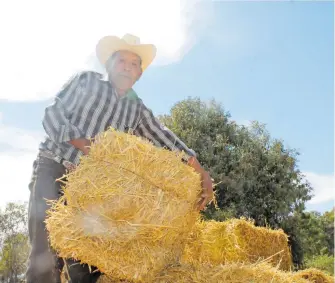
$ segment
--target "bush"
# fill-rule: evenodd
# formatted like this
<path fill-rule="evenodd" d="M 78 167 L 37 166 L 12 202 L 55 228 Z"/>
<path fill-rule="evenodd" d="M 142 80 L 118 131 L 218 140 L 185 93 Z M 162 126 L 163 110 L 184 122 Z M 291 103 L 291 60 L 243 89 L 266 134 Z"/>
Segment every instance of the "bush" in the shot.
<path fill-rule="evenodd" d="M 334 257 L 332 254 L 331 256 L 327 255 L 320 255 L 307 259 L 306 260 L 306 268 L 315 268 L 326 272 L 330 274 L 330 275 L 334 275 Z"/>

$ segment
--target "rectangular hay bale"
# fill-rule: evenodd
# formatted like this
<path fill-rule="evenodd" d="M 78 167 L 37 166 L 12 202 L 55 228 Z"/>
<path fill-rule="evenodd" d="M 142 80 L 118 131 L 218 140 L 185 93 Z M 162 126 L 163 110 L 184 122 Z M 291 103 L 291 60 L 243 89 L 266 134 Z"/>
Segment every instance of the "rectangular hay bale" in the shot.
<path fill-rule="evenodd" d="M 292 266 L 291 254 L 288 245 L 288 236 L 281 230 L 273 230 L 261 227 L 255 227 L 252 222 L 242 219 L 233 219 L 225 222 L 207 221 L 198 223 L 191 236 L 183 254 L 182 261 L 186 263 L 194 263 L 225 264 L 234 262 L 253 263 L 265 260 L 275 266 L 278 265 L 281 270 L 290 270 Z"/>
<path fill-rule="evenodd" d="M 53 206 L 48 212 L 46 223 L 51 245 L 60 257 L 76 259 L 83 263 L 97 267 L 101 271 L 111 277 L 138 282 L 147 282 L 165 267 L 173 262 L 177 262 L 182 253 L 186 239 L 199 217 L 199 211 L 195 210 L 201 191 L 201 179 L 199 174 L 191 167 L 182 162 L 185 157 L 185 153 L 155 147 L 152 143 L 135 136 L 110 129 L 97 138 L 91 147 L 90 154 L 83 157 L 78 167 L 65 176 L 67 180 L 64 185 L 64 194 L 59 200 L 51 202 Z"/>
<path fill-rule="evenodd" d="M 156 283 L 172 283 L 176 282 L 191 283 L 223 283 L 221 282 L 230 283 L 264 283 L 268 282 L 275 283 L 307 283 L 308 281 L 302 278 L 293 278 L 292 273 L 282 271 L 266 263 L 243 265 L 245 264 L 231 263 L 233 264 L 211 266 L 213 265 L 196 265 L 188 264 L 177 266 L 172 266 L 163 271 L 160 276 L 157 276 L 154 281 Z"/>

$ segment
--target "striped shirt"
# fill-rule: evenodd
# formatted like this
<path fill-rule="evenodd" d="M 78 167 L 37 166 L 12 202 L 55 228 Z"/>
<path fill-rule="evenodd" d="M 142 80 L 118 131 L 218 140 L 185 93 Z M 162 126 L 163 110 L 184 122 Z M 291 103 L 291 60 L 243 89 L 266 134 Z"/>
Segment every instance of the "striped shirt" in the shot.
<path fill-rule="evenodd" d="M 152 113 L 137 96 L 135 92 L 131 89 L 125 96 L 119 97 L 108 80 L 104 80 L 101 74 L 93 72 L 82 72 L 77 74 L 67 82 L 56 96 L 53 104 L 46 108 L 42 124 L 47 134 L 46 138 L 40 145 L 40 150 L 47 150 L 52 152 L 59 157 L 78 165 L 81 157 L 83 153 L 68 142 L 71 140 L 82 138 L 90 139 L 111 127 L 124 132 L 132 131 L 135 135 L 140 136 L 149 140 L 159 147 L 166 147 L 167 149 L 184 151 L 188 156 L 195 156 L 195 153 L 184 144 L 176 135 L 166 128 L 154 117 Z"/>

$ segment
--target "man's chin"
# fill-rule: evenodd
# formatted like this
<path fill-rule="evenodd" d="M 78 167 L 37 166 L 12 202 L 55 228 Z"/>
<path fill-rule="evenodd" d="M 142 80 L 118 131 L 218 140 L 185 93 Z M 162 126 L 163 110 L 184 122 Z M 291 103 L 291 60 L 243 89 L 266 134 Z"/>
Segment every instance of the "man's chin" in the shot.
<path fill-rule="evenodd" d="M 125 87 L 132 85 L 132 80 L 128 78 L 124 77 L 126 78 L 121 78 L 117 80 L 117 85 Z"/>
<path fill-rule="evenodd" d="M 132 88 L 132 85 L 128 84 L 120 84 L 116 85 L 117 88 L 118 89 L 125 92 Z"/>

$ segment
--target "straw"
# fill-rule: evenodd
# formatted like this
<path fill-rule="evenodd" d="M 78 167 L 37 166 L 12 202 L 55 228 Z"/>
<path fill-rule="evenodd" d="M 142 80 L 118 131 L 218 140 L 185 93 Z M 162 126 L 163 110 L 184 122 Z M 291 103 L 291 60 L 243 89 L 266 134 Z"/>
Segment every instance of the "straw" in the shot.
<path fill-rule="evenodd" d="M 233 263 L 232 264 L 211 266 L 212 265 L 184 265 L 172 267 L 165 270 L 162 275 L 156 278 L 154 282 L 157 283 L 172 283 L 176 282 L 191 283 L 249 283 L 266 283 L 270 282 L 275 283 L 305 283 L 309 282 L 301 278 L 292 279 L 292 274 L 281 271 L 276 268 L 264 263 L 260 264 L 248 265 Z"/>
<path fill-rule="evenodd" d="M 51 245 L 56 249 L 61 257 L 75 258 L 82 262 L 98 267 L 100 271 L 115 278 L 145 282 L 170 263 L 177 262 L 180 257 L 188 235 L 199 217 L 199 213 L 195 208 L 201 189 L 200 176 L 189 166 L 183 163 L 184 153 L 156 147 L 151 143 L 133 135 L 119 132 L 110 129 L 97 138 L 90 150 L 90 154 L 82 159 L 78 168 L 66 176 L 67 182 L 64 187 L 64 196 L 53 204 L 46 222 Z"/>
<path fill-rule="evenodd" d="M 188 242 L 183 255 L 183 261 L 186 263 L 196 263 L 223 264 L 235 262 L 252 263 L 264 261 L 278 267 L 282 270 L 290 270 L 292 265 L 291 254 L 288 245 L 288 236 L 281 230 L 273 230 L 262 227 L 255 227 L 252 221 L 241 219 L 232 219 L 224 222 L 209 221 L 197 223 L 192 233 L 189 237 Z"/>
<path fill-rule="evenodd" d="M 296 272 L 294 278 L 303 278 L 309 281 L 309 282 L 318 283 L 331 283 L 335 282 L 334 277 L 327 274 L 321 271 L 314 268 L 311 268 L 307 269 Z"/>

